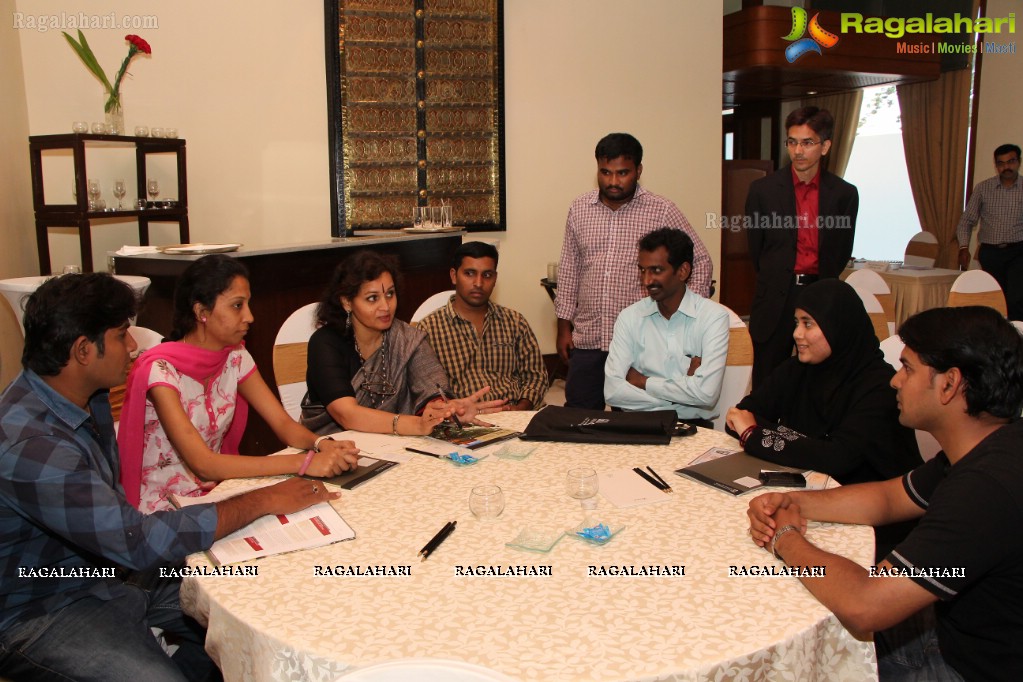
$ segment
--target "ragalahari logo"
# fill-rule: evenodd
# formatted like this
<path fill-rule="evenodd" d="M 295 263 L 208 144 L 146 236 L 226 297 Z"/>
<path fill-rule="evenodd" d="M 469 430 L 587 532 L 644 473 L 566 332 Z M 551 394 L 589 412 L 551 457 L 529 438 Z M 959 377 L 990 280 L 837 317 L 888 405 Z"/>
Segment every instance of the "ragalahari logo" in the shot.
<path fill-rule="evenodd" d="M 815 14 L 808 22 L 806 9 L 794 6 L 791 10 L 792 16 L 792 28 L 789 34 L 782 39 L 794 42 L 786 48 L 785 53 L 788 62 L 792 64 L 808 52 L 822 53 L 821 47 L 830 48 L 838 43 L 839 37 L 821 27 L 818 20 L 819 13 Z M 803 37 L 808 29 L 810 37 Z"/>

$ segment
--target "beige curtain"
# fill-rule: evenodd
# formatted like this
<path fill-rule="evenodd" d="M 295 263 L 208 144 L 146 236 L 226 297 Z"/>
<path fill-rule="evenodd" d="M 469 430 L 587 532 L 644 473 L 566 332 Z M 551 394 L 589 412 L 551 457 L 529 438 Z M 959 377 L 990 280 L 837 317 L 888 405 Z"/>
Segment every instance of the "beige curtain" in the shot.
<path fill-rule="evenodd" d="M 829 111 L 832 115 L 835 125 L 831 148 L 825 162 L 825 168 L 839 177 L 843 177 L 849 161 L 859 122 L 863 92 L 861 89 L 849 92 L 811 98 L 802 100 L 802 106 L 816 106 Z"/>
<path fill-rule="evenodd" d="M 969 118 L 971 73 L 969 69 L 945 72 L 937 80 L 897 87 L 901 111 L 902 133 L 909 179 L 922 229 L 935 235 L 939 243 L 937 267 L 956 268 L 958 247 L 955 237 L 955 229 L 963 210 Z"/>

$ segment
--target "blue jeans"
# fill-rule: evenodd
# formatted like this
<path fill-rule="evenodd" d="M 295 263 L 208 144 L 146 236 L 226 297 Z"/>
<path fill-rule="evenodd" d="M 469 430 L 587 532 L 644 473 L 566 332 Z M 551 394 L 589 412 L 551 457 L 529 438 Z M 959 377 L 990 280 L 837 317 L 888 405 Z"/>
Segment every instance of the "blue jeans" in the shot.
<path fill-rule="evenodd" d="M 567 407 L 598 410 L 604 410 L 605 406 L 603 389 L 604 385 L 604 366 L 609 353 L 598 349 L 576 349 L 571 350 L 565 390 L 566 402 Z"/>
<path fill-rule="evenodd" d="M 179 579 L 144 580 L 144 586 L 126 583 L 124 596 L 106 601 L 91 596 L 80 599 L 55 612 L 15 624 L 0 635 L 0 675 L 15 680 L 93 680 L 107 682 L 152 682 L 217 679 L 220 673 L 204 650 L 205 631 L 196 623 L 181 612 L 178 597 Z M 167 656 L 150 631 L 150 627 L 159 627 L 179 648 L 173 658 Z"/>
<path fill-rule="evenodd" d="M 904 621 L 886 630 L 875 633 L 875 643 L 878 661 L 879 682 L 962 682 L 962 676 L 946 663 L 940 652 L 936 630 L 936 622 L 933 606 L 929 606 Z"/>

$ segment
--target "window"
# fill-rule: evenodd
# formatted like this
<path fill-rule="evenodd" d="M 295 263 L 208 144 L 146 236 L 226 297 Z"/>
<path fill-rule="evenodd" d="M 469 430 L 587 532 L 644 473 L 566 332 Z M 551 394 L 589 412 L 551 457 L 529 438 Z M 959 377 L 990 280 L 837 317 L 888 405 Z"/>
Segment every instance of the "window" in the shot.
<path fill-rule="evenodd" d="M 900 110 L 895 85 L 865 89 L 856 138 L 844 178 L 859 189 L 859 209 L 853 253 L 855 257 L 871 260 L 902 260 L 907 242 L 921 228 L 910 188 L 902 140 Z"/>

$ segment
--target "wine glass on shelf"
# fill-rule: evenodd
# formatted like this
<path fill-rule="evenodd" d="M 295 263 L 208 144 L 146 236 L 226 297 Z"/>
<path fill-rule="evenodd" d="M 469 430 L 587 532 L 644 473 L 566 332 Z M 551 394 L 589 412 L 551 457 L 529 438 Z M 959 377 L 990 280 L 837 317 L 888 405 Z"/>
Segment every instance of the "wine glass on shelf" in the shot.
<path fill-rule="evenodd" d="M 151 178 L 147 180 L 147 193 L 150 198 L 150 201 L 154 203 L 160 192 L 159 188 L 159 184 L 157 180 Z"/>
<path fill-rule="evenodd" d="M 594 469 L 588 468 L 575 468 L 569 470 L 566 477 L 566 491 L 569 496 L 580 501 L 580 505 L 584 508 L 593 508 L 594 506 L 590 500 L 595 496 L 598 490 L 598 479 L 597 474 Z"/>
<path fill-rule="evenodd" d="M 97 210 L 99 207 L 99 199 L 101 195 L 101 189 L 100 182 L 95 179 L 87 179 L 87 188 L 89 199 L 90 197 L 89 206 L 90 210 Z"/>
<path fill-rule="evenodd" d="M 113 194 L 118 200 L 118 210 L 123 210 L 122 200 L 126 195 L 126 187 L 124 179 L 118 179 L 114 181 L 113 188 Z"/>

